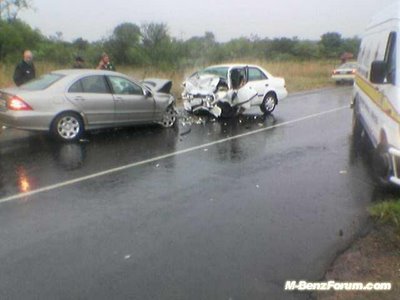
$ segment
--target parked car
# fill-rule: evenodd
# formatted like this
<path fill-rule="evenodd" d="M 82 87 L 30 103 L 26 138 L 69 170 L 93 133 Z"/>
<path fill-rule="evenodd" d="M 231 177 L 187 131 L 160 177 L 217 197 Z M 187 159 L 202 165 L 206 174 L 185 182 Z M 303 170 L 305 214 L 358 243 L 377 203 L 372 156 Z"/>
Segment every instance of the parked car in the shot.
<path fill-rule="evenodd" d="M 355 76 L 357 69 L 357 62 L 347 62 L 334 69 L 332 72 L 332 76 L 331 77 L 335 82 L 337 84 L 349 83 L 353 83 L 355 78 Z"/>
<path fill-rule="evenodd" d="M 143 84 L 136 81 L 125 75 L 116 72 L 97 70 L 58 70 L 42 76 L 19 87 L 0 90 L 0 123 L 8 127 L 29 130 L 49 131 L 61 140 L 72 141 L 79 139 L 85 131 L 103 128 L 129 126 L 137 124 L 158 123 L 165 127 L 172 127 L 176 121 L 175 100 L 169 92 L 172 83 L 167 80 L 154 82 L 150 80 Z M 164 93 L 158 92 L 163 89 Z"/>
<path fill-rule="evenodd" d="M 229 117 L 244 111 L 252 106 L 258 106 L 264 114 L 269 114 L 273 112 L 279 101 L 288 95 L 285 85 L 285 80 L 282 78 L 275 77 L 262 68 L 255 65 L 234 64 L 230 65 L 219 65 L 211 66 L 196 72 L 184 81 L 182 95 L 185 110 L 194 113 L 202 111 L 208 112 L 216 117 Z"/>

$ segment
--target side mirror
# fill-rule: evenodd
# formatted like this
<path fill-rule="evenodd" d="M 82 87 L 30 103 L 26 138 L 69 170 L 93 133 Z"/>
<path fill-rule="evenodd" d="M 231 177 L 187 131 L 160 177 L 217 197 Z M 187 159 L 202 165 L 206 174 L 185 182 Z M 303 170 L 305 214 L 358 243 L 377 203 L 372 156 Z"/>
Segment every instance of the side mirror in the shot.
<path fill-rule="evenodd" d="M 371 65 L 370 77 L 370 81 L 373 83 L 378 84 L 383 84 L 385 81 L 387 73 L 387 66 L 386 62 L 382 61 L 373 61 Z"/>
<path fill-rule="evenodd" d="M 149 90 L 145 89 L 144 90 L 144 94 L 147 98 L 151 98 L 152 96 L 152 94 Z"/>

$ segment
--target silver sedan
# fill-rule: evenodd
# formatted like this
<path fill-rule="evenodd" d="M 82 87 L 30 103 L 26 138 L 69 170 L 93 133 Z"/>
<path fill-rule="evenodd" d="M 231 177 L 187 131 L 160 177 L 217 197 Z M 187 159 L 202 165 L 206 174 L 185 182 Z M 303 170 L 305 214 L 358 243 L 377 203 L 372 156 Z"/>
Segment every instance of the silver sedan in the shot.
<path fill-rule="evenodd" d="M 79 139 L 86 130 L 114 127 L 128 126 L 138 124 L 158 123 L 165 127 L 172 127 L 176 121 L 175 100 L 169 92 L 172 82 L 156 80 L 152 82 L 140 83 L 120 73 L 108 71 L 94 70 L 58 70 L 50 73 L 19 87 L 0 90 L 0 124 L 10 127 L 29 130 L 49 131 L 63 141 L 73 141 Z"/>

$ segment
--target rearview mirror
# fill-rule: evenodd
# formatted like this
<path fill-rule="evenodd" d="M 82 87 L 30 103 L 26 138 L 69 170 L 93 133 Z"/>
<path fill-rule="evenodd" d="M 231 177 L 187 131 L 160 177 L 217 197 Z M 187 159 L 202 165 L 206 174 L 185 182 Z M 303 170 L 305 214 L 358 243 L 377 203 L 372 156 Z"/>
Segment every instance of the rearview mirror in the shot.
<path fill-rule="evenodd" d="M 387 73 L 387 66 L 386 62 L 382 61 L 373 61 L 371 65 L 370 77 L 370 81 L 373 83 L 378 84 L 383 84 L 385 81 Z"/>

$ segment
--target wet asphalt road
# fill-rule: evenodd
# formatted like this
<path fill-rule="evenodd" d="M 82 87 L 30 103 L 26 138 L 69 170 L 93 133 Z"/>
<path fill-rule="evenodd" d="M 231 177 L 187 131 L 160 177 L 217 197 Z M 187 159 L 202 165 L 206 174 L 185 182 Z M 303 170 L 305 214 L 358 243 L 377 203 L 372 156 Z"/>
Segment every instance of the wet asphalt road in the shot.
<path fill-rule="evenodd" d="M 344 87 L 293 95 L 281 102 L 273 116 L 266 118 L 250 115 L 227 121 L 217 121 L 207 118 L 182 120 L 177 128 L 167 130 L 157 127 L 130 128 L 89 134 L 80 144 L 58 144 L 43 134 L 33 134 L 7 129 L 0 136 L 0 299 L 298 299 L 308 299 L 309 293 L 284 292 L 285 280 L 320 280 L 337 253 L 345 248 L 367 223 L 366 207 L 374 197 L 375 189 L 364 161 L 354 157 L 350 140 L 351 111 L 348 107 L 352 88 Z M 96 173 L 127 165 L 123 170 L 114 170 L 101 176 Z M 32 196 L 18 194 L 33 191 Z"/>

